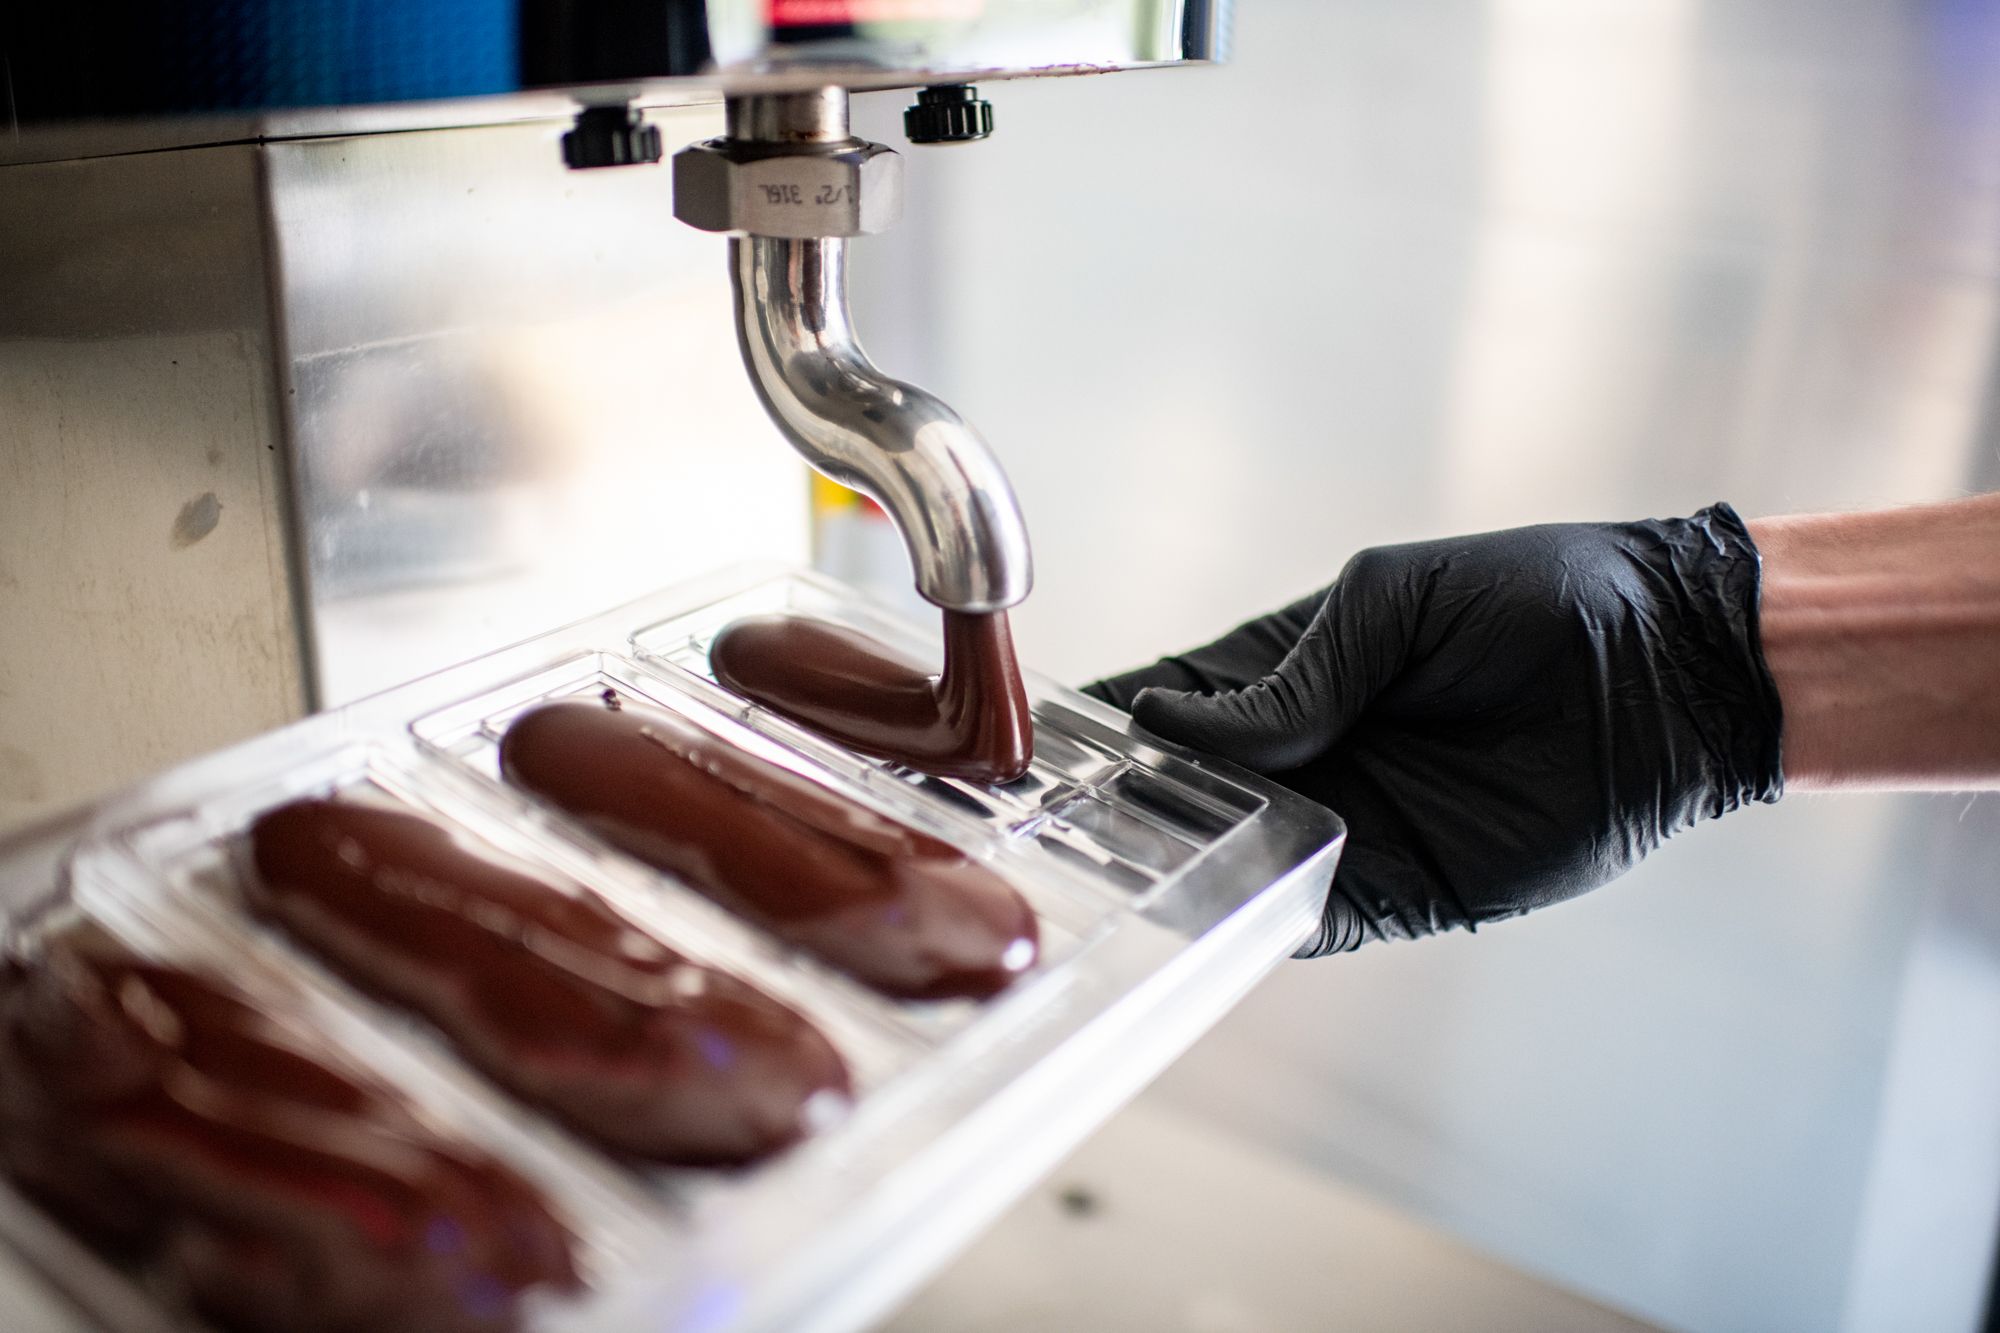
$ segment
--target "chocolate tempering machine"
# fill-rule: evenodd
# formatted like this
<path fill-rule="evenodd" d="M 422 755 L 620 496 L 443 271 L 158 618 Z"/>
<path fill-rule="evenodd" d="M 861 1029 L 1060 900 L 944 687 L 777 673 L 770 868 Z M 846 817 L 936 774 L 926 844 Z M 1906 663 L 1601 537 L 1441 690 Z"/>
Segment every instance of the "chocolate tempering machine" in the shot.
<path fill-rule="evenodd" d="M 988 93 L 1016 78 L 1209 63 L 1225 55 L 1228 0 L 208 0 L 121 13 L 16 5 L 0 25 L 0 696 L 0 906 L 10 932 L 57 910 L 85 915 L 149 955 L 230 960 L 259 987 L 312 1008 L 325 1032 L 541 1183 L 579 1225 L 591 1289 L 533 1307 L 528 1324 L 546 1329 L 851 1329 L 880 1316 L 1224 1013 L 1314 921 L 1344 836 L 1338 818 L 1257 777 L 1136 734 L 1126 717 L 1030 672 L 1034 765 L 1000 787 L 934 777 L 851 752 L 723 689 L 707 661 L 717 630 L 747 613 L 801 611 L 934 660 L 937 636 L 823 576 L 797 571 L 806 518 L 789 445 L 819 472 L 874 499 L 897 525 L 922 599 L 953 613 L 1003 612 L 1030 593 L 1028 530 L 996 453 L 946 403 L 877 369 L 855 338 L 847 300 L 848 241 L 889 230 L 902 211 L 903 155 L 851 132 L 850 93 L 910 89 L 904 129 L 913 145 L 972 144 L 994 132 Z M 465 1069 L 430 1029 L 353 990 L 236 909 L 231 848 L 274 802 L 330 791 L 405 805 L 612 900 L 687 952 L 759 983 L 818 1022 L 854 1069 L 854 1102 L 776 1160 L 735 1173 L 632 1170 L 549 1126 Z M 986 1003 L 895 1003 L 831 974 L 498 780 L 497 741 L 524 707 L 579 694 L 668 709 L 714 736 L 946 843 L 1010 880 L 1041 921 L 1040 961 Z M 105 1260 L 11 1189 L 0 1193 L 0 1275 L 32 1328 L 162 1328 L 171 1304 L 146 1272 Z"/>

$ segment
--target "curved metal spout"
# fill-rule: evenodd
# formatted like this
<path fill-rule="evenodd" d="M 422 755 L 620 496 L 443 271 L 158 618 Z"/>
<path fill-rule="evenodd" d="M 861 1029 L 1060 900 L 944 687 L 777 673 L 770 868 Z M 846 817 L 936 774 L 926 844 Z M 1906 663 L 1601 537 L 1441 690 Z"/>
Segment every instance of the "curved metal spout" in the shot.
<path fill-rule="evenodd" d="M 897 525 L 912 558 L 919 593 L 940 608 L 969 612 L 997 611 L 1023 601 L 1032 583 L 1031 556 L 1024 521 L 1008 480 L 984 440 L 946 404 L 922 390 L 887 377 L 872 364 L 853 337 L 846 295 L 844 239 L 786 239 L 754 235 L 730 240 L 739 340 L 753 383 L 770 416 L 814 469 L 876 500 Z"/>

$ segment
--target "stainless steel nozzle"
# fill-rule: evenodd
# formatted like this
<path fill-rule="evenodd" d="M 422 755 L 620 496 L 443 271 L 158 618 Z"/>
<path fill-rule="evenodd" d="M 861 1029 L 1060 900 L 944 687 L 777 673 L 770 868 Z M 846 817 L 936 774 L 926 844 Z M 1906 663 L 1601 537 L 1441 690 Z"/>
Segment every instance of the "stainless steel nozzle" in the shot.
<path fill-rule="evenodd" d="M 814 469 L 875 499 L 897 525 L 912 559 L 918 592 L 939 607 L 970 612 L 1002 610 L 1025 599 L 1032 584 L 1031 551 L 1021 511 L 1000 463 L 973 428 L 934 395 L 885 375 L 867 358 L 852 331 L 847 299 L 845 236 L 871 229 L 862 222 L 899 211 L 900 173 L 861 170 L 831 182 L 826 173 L 895 154 L 850 137 L 844 90 L 731 99 L 728 139 L 694 146 L 677 157 L 677 175 L 698 185 L 675 209 L 690 225 L 751 233 L 729 241 L 739 342 L 754 385 L 773 421 Z M 875 183 L 899 192 L 894 201 L 870 199 L 865 192 Z M 735 199 L 730 192 L 753 187 L 755 198 Z M 835 198 L 850 180 L 856 193 Z"/>

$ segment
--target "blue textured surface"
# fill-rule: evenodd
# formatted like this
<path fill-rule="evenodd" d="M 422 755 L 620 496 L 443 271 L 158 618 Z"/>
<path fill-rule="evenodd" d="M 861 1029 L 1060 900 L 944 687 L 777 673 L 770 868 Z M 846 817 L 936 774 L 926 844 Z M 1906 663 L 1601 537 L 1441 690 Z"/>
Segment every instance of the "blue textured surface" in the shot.
<path fill-rule="evenodd" d="M 208 0 L 205 14 L 192 15 L 176 30 L 184 36 L 181 94 L 191 110 L 358 103 L 464 96 L 511 90 L 519 85 L 517 7 L 508 0 Z"/>

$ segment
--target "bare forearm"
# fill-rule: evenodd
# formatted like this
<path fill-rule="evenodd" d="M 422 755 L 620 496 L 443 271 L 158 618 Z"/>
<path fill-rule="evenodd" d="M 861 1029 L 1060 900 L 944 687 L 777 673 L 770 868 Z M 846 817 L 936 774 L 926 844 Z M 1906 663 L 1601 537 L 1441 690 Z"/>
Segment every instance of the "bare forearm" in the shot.
<path fill-rule="evenodd" d="M 2000 789 L 2000 494 L 1941 504 L 1858 514 L 1779 517 L 1749 524 L 1763 560 L 1762 641 L 1784 705 L 1784 771 L 1792 789 Z"/>

